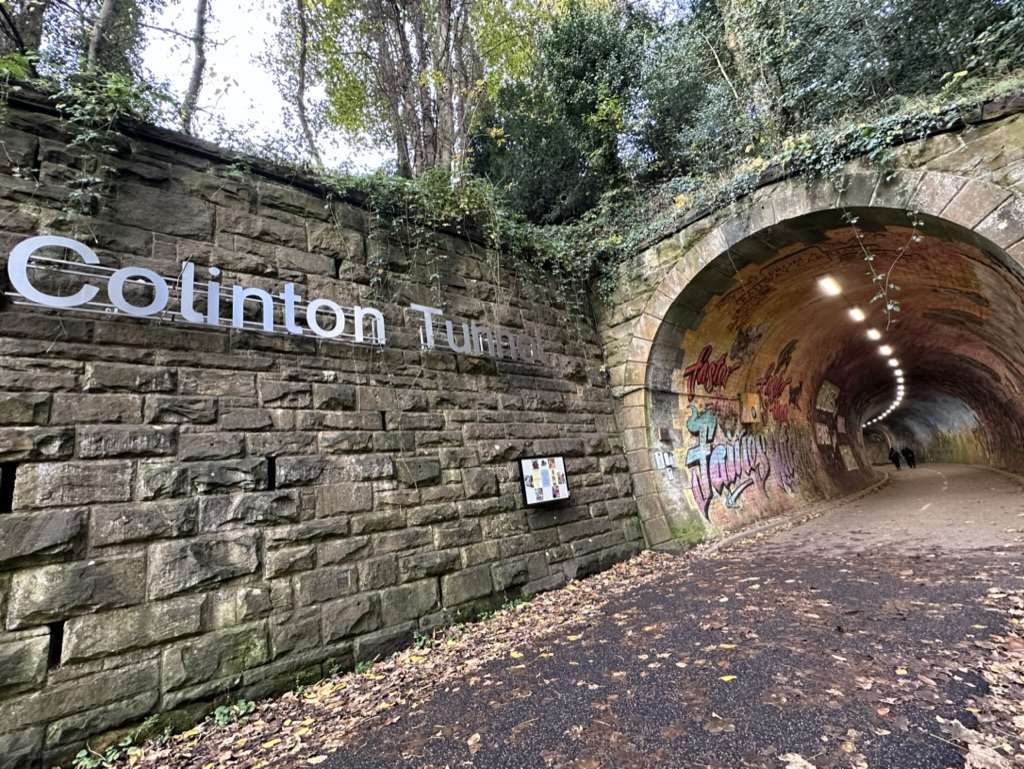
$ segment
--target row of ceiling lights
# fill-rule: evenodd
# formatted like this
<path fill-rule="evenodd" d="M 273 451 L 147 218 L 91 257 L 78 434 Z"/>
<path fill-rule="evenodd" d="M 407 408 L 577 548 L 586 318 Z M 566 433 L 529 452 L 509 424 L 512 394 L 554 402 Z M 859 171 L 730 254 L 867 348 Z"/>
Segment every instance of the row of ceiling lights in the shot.
<path fill-rule="evenodd" d="M 878 353 L 888 358 L 888 366 L 893 369 L 896 383 L 896 390 L 894 399 L 883 412 L 863 423 L 862 427 L 867 427 L 886 418 L 901 405 L 905 394 L 905 386 L 904 373 L 897 358 L 893 357 L 894 351 L 890 345 L 883 344 L 878 347 Z M 828 296 L 839 296 L 842 292 L 842 287 L 834 277 L 827 275 L 818 279 L 819 288 Z M 867 316 L 863 310 L 858 307 L 852 307 L 848 309 L 848 316 L 856 323 L 865 322 Z M 877 328 L 869 328 L 866 333 L 867 337 L 873 341 L 882 341 L 882 334 Z"/>

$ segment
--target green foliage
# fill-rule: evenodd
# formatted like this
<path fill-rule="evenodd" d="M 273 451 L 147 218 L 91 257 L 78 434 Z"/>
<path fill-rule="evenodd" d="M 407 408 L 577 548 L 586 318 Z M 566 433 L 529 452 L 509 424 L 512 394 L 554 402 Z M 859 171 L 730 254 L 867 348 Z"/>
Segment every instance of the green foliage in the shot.
<path fill-rule="evenodd" d="M 134 741 L 131 736 L 127 736 L 115 744 L 108 747 L 101 753 L 87 747 L 77 753 L 72 762 L 73 769 L 106 769 L 116 766 L 121 759 L 131 755 L 134 750 L 133 745 Z"/>
<path fill-rule="evenodd" d="M 115 169 L 106 161 L 109 156 L 117 154 L 123 139 L 118 123 L 127 118 L 151 122 L 171 102 L 166 94 L 142 82 L 121 74 L 110 72 L 98 72 L 88 76 L 76 78 L 55 94 L 55 103 L 72 132 L 70 147 L 78 154 L 79 166 L 75 177 L 69 182 L 72 189 L 67 204 L 68 212 L 80 215 L 95 215 L 100 209 Z"/>
<path fill-rule="evenodd" d="M 707 530 L 703 522 L 696 518 L 688 518 L 683 521 L 673 520 L 669 520 L 669 526 L 674 539 L 690 546 L 694 547 L 704 542 L 707 538 Z"/>
<path fill-rule="evenodd" d="M 1024 65 L 1024 13 L 1018 0 L 821 0 L 701 0 L 690 15 L 662 30 L 646 60 L 635 128 L 638 144 L 649 154 L 655 174 L 696 174 L 727 168 L 746 155 L 774 155 L 788 137 L 829 125 L 853 115 L 887 113 L 904 98 L 956 88 L 967 79 L 996 77 Z"/>
<path fill-rule="evenodd" d="M 255 710 L 255 703 L 252 701 L 241 699 L 235 703 L 228 705 L 223 705 L 218 707 L 213 711 L 212 718 L 217 726 L 223 727 L 233 723 L 242 722 Z"/>
<path fill-rule="evenodd" d="M 371 671 L 375 663 L 375 659 L 371 661 L 360 661 L 356 663 L 354 670 L 356 674 L 361 675 L 365 674 Z"/>
<path fill-rule="evenodd" d="M 566 221 L 593 207 L 603 191 L 623 179 L 623 164 L 619 144 L 626 125 L 627 111 L 635 95 L 636 76 L 653 21 L 648 15 L 624 6 L 568 0 L 562 12 L 556 13 L 538 43 L 534 66 L 526 78 L 509 80 L 495 95 L 490 112 L 474 139 L 474 170 L 503 189 L 510 204 L 532 221 L 543 223 Z"/>

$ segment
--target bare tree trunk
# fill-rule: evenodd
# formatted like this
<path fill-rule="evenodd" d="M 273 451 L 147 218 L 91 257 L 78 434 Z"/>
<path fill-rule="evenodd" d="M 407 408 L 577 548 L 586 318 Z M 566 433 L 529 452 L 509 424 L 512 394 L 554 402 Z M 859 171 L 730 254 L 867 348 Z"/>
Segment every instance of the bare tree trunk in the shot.
<path fill-rule="evenodd" d="M 106 35 L 114 15 L 117 0 L 104 0 L 97 16 L 90 36 L 87 57 L 87 66 L 91 68 L 96 65 L 99 52 L 102 46 L 102 40 Z"/>
<path fill-rule="evenodd" d="M 206 63 L 206 27 L 209 4 L 209 0 L 198 0 L 193 41 L 195 55 L 189 84 L 182 107 L 182 131 L 189 135 L 193 133 L 193 121 L 197 106 L 199 96 L 202 86 Z"/>
<path fill-rule="evenodd" d="M 306 106 L 306 72 L 308 56 L 308 39 L 309 35 L 305 4 L 305 0 L 296 0 L 297 19 L 299 24 L 299 44 L 298 79 L 295 97 L 299 122 L 309 151 L 318 167 L 323 167 L 323 161 L 316 145 L 316 141 L 309 122 Z"/>

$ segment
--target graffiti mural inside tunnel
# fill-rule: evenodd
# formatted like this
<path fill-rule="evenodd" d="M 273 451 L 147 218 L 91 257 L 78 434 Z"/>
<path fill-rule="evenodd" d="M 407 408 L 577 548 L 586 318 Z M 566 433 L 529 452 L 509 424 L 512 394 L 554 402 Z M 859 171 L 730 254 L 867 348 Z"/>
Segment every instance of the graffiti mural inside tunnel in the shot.
<path fill-rule="evenodd" d="M 713 345 L 709 344 L 703 348 L 696 361 L 683 370 L 682 376 L 684 380 L 688 400 L 692 401 L 697 396 L 696 387 L 701 385 L 707 393 L 721 393 L 728 384 L 731 377 L 740 367 L 740 363 L 727 363 L 727 353 L 722 353 L 718 360 L 712 360 L 714 350 Z"/>
<path fill-rule="evenodd" d="M 686 463 L 693 502 L 705 519 L 710 521 L 712 503 L 719 499 L 727 510 L 738 508 L 741 497 L 753 486 L 766 494 L 769 480 L 773 478 L 784 491 L 790 492 L 795 477 L 792 453 L 787 429 L 783 427 L 772 433 L 754 433 L 742 426 L 731 430 L 721 426 L 719 415 L 711 408 L 699 409 L 691 404 L 686 424 L 692 442 L 686 452 Z"/>

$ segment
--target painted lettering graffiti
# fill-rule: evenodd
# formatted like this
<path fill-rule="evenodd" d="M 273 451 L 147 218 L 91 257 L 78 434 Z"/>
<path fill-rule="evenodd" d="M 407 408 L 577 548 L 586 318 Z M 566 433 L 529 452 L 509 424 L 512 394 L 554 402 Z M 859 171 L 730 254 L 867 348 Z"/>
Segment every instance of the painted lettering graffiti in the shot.
<path fill-rule="evenodd" d="M 789 423 L 789 409 L 791 405 L 798 406 L 799 391 L 802 391 L 802 385 L 797 388 L 793 387 L 793 378 L 786 375 L 797 342 L 793 339 L 782 349 L 775 362 L 769 365 L 763 377 L 756 381 L 756 386 L 762 398 L 762 410 L 772 416 L 776 423 L 780 424 Z M 782 398 L 789 390 L 788 398 Z"/>
<path fill-rule="evenodd" d="M 740 364 L 730 365 L 727 361 L 727 356 L 724 352 L 717 360 L 712 361 L 713 345 L 708 345 L 703 348 L 696 361 L 686 368 L 682 373 L 685 380 L 688 399 L 692 401 L 696 394 L 696 388 L 699 384 L 709 393 L 723 390 L 734 372 L 739 368 Z"/>
<path fill-rule="evenodd" d="M 723 439 L 715 441 L 718 431 L 718 416 L 710 408 L 699 413 L 695 406 L 691 406 L 686 425 L 694 440 L 686 455 L 694 501 L 701 513 L 708 519 L 711 502 L 716 498 L 721 498 L 727 508 L 735 508 L 744 492 L 755 483 L 764 488 L 771 471 L 768 440 L 765 436 L 750 434 L 744 428 L 733 434 L 723 434 Z"/>

